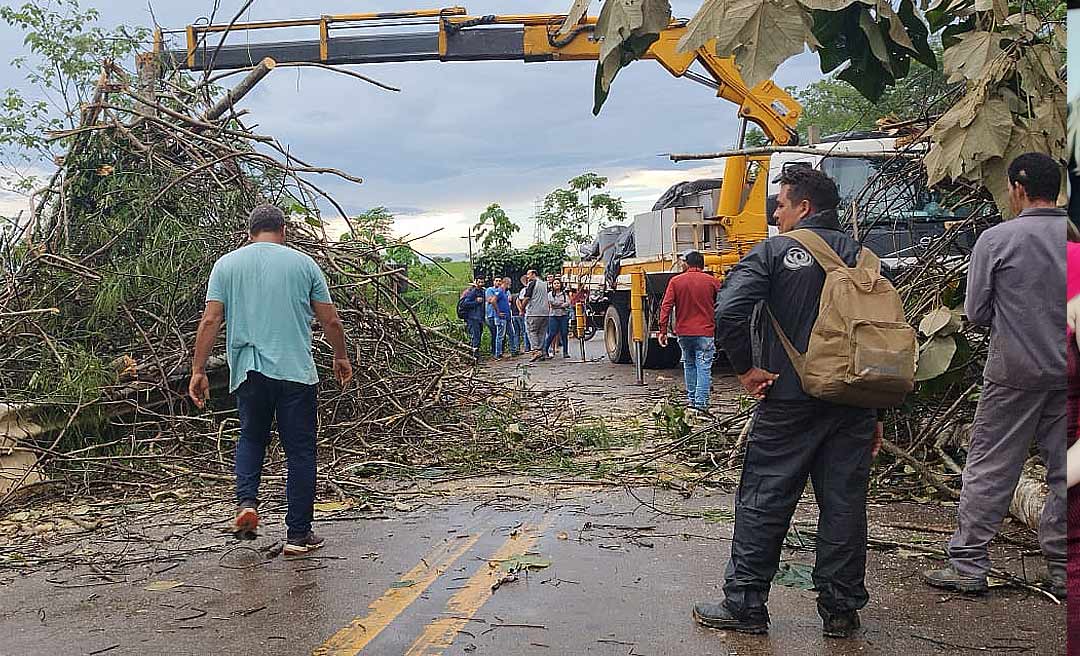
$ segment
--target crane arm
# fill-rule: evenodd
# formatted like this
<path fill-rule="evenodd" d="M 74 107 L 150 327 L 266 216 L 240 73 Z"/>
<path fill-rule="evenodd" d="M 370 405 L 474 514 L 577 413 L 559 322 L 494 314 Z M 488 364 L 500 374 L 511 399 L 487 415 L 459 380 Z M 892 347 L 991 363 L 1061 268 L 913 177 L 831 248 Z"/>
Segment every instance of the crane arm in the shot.
<path fill-rule="evenodd" d="M 454 7 L 446 9 L 358 14 L 325 15 L 318 18 L 187 26 L 185 50 L 162 50 L 163 33 L 156 34 L 155 50 L 178 67 L 191 70 L 250 68 L 267 56 L 280 64 L 313 63 L 336 65 L 420 61 L 474 61 L 515 60 L 529 62 L 568 61 L 594 61 L 599 58 L 600 42 L 594 39 L 596 17 L 584 17 L 565 37 L 557 34 L 566 15 L 542 14 L 469 16 L 464 8 Z M 674 22 L 664 30 L 643 58 L 655 60 L 674 76 L 695 80 L 715 89 L 718 96 L 739 106 L 739 117 L 758 125 L 772 142 L 781 145 L 797 145 L 796 126 L 802 107 L 782 88 L 768 80 L 748 89 L 732 59 L 717 57 L 710 43 L 693 52 L 681 53 L 676 46 L 686 30 L 684 23 Z M 230 32 L 277 31 L 288 29 L 318 29 L 318 39 L 211 45 L 211 35 Z M 689 70 L 695 62 L 700 63 L 708 78 Z"/>

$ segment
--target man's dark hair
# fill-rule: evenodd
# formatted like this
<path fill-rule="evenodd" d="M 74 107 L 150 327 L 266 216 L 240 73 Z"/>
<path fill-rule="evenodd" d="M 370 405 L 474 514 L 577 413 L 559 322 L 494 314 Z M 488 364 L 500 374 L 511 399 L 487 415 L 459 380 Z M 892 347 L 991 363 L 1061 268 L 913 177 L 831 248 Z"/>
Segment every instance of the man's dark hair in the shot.
<path fill-rule="evenodd" d="M 837 185 L 832 179 L 822 172 L 807 166 L 787 166 L 776 180 L 781 185 L 789 186 L 788 196 L 791 201 L 797 203 L 808 200 L 814 212 L 818 212 L 835 209 L 839 203 L 839 195 Z"/>
<path fill-rule="evenodd" d="M 701 252 L 693 251 L 685 255 L 684 259 L 689 267 L 703 269 L 704 267 L 704 257 Z"/>
<path fill-rule="evenodd" d="M 281 209 L 273 205 L 265 204 L 256 207 L 252 210 L 249 216 L 249 231 L 251 235 L 256 235 L 262 232 L 274 232 L 279 231 L 285 226 L 285 215 Z"/>
<path fill-rule="evenodd" d="M 1023 187 L 1029 199 L 1054 202 L 1058 198 L 1061 181 L 1060 165 L 1051 157 L 1045 154 L 1036 152 L 1029 152 L 1016 157 L 1010 164 L 1008 170 L 1008 176 L 1010 183 Z"/>

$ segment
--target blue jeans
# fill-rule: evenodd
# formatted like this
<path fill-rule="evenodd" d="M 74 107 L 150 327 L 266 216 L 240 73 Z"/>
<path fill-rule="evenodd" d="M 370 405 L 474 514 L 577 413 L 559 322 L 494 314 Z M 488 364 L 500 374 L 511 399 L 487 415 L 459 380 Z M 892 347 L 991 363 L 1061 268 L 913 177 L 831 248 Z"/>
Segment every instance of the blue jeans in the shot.
<path fill-rule="evenodd" d="M 474 351 L 478 349 L 480 345 L 483 333 L 484 323 L 484 319 L 466 319 L 466 329 L 470 339 L 470 343 Z"/>
<path fill-rule="evenodd" d="M 564 355 L 568 355 L 568 342 L 569 316 L 551 316 L 549 319 L 547 333 L 544 348 L 544 353 L 548 352 L 557 335 L 560 337 L 560 342 Z"/>
<path fill-rule="evenodd" d="M 711 369 L 715 354 L 715 342 L 712 337 L 698 336 L 691 337 L 678 337 L 678 342 L 682 352 L 682 357 L 688 402 L 690 406 L 703 410 L 708 408 L 711 385 Z"/>
<path fill-rule="evenodd" d="M 506 320 L 506 333 L 511 353 L 517 354 L 519 351 L 519 345 L 523 333 L 517 330 L 517 326 L 513 317 Z"/>
<path fill-rule="evenodd" d="M 287 538 L 302 538 L 311 531 L 316 483 L 316 460 L 317 386 L 273 379 L 249 370 L 246 381 L 236 390 L 237 406 L 241 429 L 236 451 L 235 465 L 237 501 L 242 504 L 258 505 L 258 494 L 265 453 L 270 437 L 271 425 L 276 415 L 279 435 L 287 459 L 287 474 L 286 491 L 288 506 L 286 520 Z"/>
<path fill-rule="evenodd" d="M 525 328 L 525 318 L 521 315 L 516 315 L 512 317 L 512 324 L 514 332 L 518 337 L 519 344 L 524 344 L 524 350 L 528 351 L 532 350 L 530 344 L 527 332 Z"/>
<path fill-rule="evenodd" d="M 495 327 L 495 338 L 493 344 L 493 356 L 497 358 L 502 356 L 504 342 L 506 335 L 507 323 L 506 319 L 496 317 L 493 319 Z"/>

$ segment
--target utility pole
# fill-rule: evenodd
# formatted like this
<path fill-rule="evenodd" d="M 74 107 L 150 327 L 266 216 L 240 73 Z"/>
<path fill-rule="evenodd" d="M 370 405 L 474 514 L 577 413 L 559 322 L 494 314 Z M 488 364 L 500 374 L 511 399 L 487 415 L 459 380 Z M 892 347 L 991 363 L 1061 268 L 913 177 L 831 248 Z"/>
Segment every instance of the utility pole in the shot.
<path fill-rule="evenodd" d="M 466 236 L 461 238 L 468 240 L 468 247 L 470 270 L 470 278 L 476 275 L 473 270 L 474 266 L 473 260 L 474 258 L 473 253 L 472 230 L 471 224 L 468 228 L 468 232 Z"/>
<path fill-rule="evenodd" d="M 534 201 L 534 211 L 533 215 L 534 225 L 534 243 L 543 243 L 543 229 L 540 223 L 539 217 L 543 203 L 542 198 L 538 197 Z"/>

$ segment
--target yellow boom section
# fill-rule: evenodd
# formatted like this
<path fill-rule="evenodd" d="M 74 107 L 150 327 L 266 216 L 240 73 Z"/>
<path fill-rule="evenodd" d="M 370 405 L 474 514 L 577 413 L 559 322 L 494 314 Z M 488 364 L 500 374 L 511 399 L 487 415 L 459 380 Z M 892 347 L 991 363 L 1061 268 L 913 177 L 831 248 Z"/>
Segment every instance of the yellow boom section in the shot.
<path fill-rule="evenodd" d="M 185 30 L 186 50 L 164 52 L 182 66 L 192 70 L 242 68 L 251 66 L 267 55 L 282 64 L 302 62 L 336 64 L 431 60 L 452 61 L 510 60 L 539 61 L 584 61 L 599 59 L 600 42 L 594 38 L 595 17 L 584 17 L 565 38 L 556 34 L 566 15 L 558 14 L 536 14 L 469 16 L 462 6 L 429 10 L 322 15 L 317 18 L 258 21 L 229 24 L 189 25 Z M 716 57 L 712 43 L 692 52 L 679 53 L 676 45 L 687 29 L 683 22 L 673 22 L 644 56 L 657 61 L 675 77 L 687 76 L 696 61 L 705 69 L 718 96 L 739 106 L 739 117 L 759 125 L 770 140 L 781 145 L 795 145 L 795 130 L 802 108 L 785 90 L 768 80 L 748 89 L 731 58 Z M 269 31 L 307 27 L 317 30 L 318 40 L 216 45 L 209 36 L 236 32 Z M 357 37 L 360 31 L 430 25 L 435 29 L 427 32 L 369 34 Z M 155 44 L 163 42 L 160 32 Z"/>

